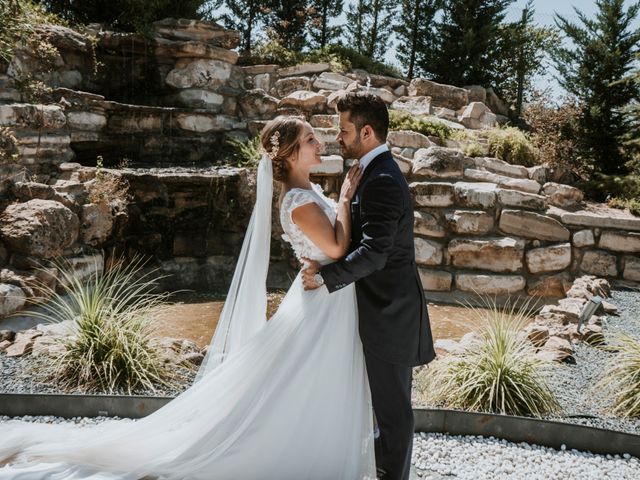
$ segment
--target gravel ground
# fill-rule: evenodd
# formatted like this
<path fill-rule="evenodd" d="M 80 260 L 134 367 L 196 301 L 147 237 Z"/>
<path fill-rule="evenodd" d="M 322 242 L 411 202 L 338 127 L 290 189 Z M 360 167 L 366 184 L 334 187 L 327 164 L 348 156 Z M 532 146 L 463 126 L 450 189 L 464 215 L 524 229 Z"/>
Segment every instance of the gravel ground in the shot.
<path fill-rule="evenodd" d="M 625 419 L 613 416 L 610 412 L 613 399 L 601 388 L 597 386 L 608 364 L 615 358 L 615 354 L 580 342 L 575 347 L 574 357 L 576 361 L 575 365 L 563 363 L 550 367 L 548 380 L 549 385 L 562 406 L 563 414 L 558 417 L 547 418 L 590 426 L 640 434 L 640 419 Z M 625 333 L 640 340 L 640 292 L 632 291 L 614 290 L 609 301 L 618 307 L 619 315 L 609 316 L 603 321 L 603 332 L 606 340 L 616 333 Z"/>
<path fill-rule="evenodd" d="M 8 357 L 0 352 L 0 393 L 68 393 L 100 394 L 105 393 L 96 390 L 64 389 L 57 383 L 52 373 L 52 367 L 51 360 L 44 356 L 38 356 Z M 179 367 L 174 370 L 176 377 L 170 381 L 169 385 L 156 385 L 154 390 L 140 388 L 133 391 L 132 395 L 157 396 L 176 396 L 192 384 L 196 374 L 195 370 Z M 128 395 L 125 390 L 111 392 L 116 395 Z"/>

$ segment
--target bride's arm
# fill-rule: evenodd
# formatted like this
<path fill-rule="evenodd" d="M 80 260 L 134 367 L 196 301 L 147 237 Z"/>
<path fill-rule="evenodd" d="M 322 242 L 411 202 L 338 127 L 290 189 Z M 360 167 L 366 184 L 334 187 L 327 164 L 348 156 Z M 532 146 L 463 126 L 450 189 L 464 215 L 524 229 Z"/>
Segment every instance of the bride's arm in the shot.
<path fill-rule="evenodd" d="M 357 161 L 348 172 L 342 186 L 338 202 L 336 222 L 334 228 L 329 219 L 320 207 L 314 203 L 307 203 L 297 208 L 291 212 L 292 220 L 313 243 L 329 257 L 336 260 L 341 258 L 347 253 L 350 242 L 351 228 L 350 203 L 362 174 Z"/>

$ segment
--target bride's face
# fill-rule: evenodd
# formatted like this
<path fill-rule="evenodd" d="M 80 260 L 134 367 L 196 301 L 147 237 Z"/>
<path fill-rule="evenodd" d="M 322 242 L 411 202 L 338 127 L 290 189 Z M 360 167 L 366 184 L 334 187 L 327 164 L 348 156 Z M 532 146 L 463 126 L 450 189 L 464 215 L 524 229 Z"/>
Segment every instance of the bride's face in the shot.
<path fill-rule="evenodd" d="M 307 171 L 313 166 L 321 163 L 320 150 L 321 152 L 321 144 L 315 135 L 312 127 L 306 122 L 299 138 L 299 149 L 296 157 L 293 162 L 293 168 L 300 169 Z"/>

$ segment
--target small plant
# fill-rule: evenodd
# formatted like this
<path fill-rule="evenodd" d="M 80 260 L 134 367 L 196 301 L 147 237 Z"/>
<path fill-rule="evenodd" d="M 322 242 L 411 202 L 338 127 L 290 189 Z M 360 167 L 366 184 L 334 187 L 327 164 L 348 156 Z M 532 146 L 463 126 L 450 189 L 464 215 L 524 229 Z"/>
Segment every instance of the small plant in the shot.
<path fill-rule="evenodd" d="M 484 148 L 479 144 L 475 142 L 473 142 L 464 147 L 463 151 L 466 156 L 471 157 L 481 157 L 486 155 L 486 152 Z"/>
<path fill-rule="evenodd" d="M 605 370 L 598 385 L 614 396 L 613 413 L 620 416 L 634 418 L 640 417 L 640 342 L 626 334 L 620 334 L 614 337 L 613 345 L 617 352 L 609 365 Z"/>
<path fill-rule="evenodd" d="M 39 285 L 43 297 L 34 300 L 40 304 L 42 311 L 29 312 L 34 316 L 46 321 L 65 322 L 72 325 L 71 331 L 72 335 L 61 340 L 64 351 L 55 361 L 55 371 L 62 385 L 71 388 L 75 387 L 85 390 L 97 389 L 111 393 L 123 389 L 130 393 L 137 387 L 154 388 L 154 384 L 166 384 L 165 378 L 170 376 L 158 353 L 151 345 L 150 317 L 155 311 L 164 305 L 169 294 L 152 293 L 161 277 L 155 277 L 155 269 L 143 274 L 144 262 L 138 257 L 127 263 L 121 261 L 112 264 L 103 272 L 98 264 L 94 265 L 95 273 L 87 279 L 80 279 L 70 265 L 60 264 L 54 280 L 62 289 L 60 293 L 46 283 Z"/>
<path fill-rule="evenodd" d="M 233 163 L 237 166 L 256 166 L 261 156 L 261 148 L 259 135 L 254 137 L 244 142 L 233 137 L 229 137 L 226 139 L 226 143 L 231 149 L 230 157 Z"/>
<path fill-rule="evenodd" d="M 0 164 L 7 162 L 14 162 L 18 160 L 18 142 L 15 136 L 13 131 L 7 127 L 0 127 Z"/>
<path fill-rule="evenodd" d="M 88 184 L 88 200 L 92 203 L 116 203 L 120 205 L 125 205 L 129 199 L 129 192 L 128 194 L 129 184 L 125 179 L 116 174 L 104 170 L 104 161 L 102 156 L 97 156 L 96 163 L 96 175 L 94 180 Z"/>
<path fill-rule="evenodd" d="M 517 308 L 513 306 L 504 310 L 498 308 L 495 302 L 486 301 L 487 312 L 469 306 L 475 319 L 477 336 L 461 353 L 451 354 L 422 371 L 418 377 L 419 392 L 430 402 L 447 405 L 446 407 L 513 415 L 529 415 L 538 416 L 559 410 L 559 405 L 543 380 L 541 369 L 544 363 L 534 357 L 535 349 L 522 331 L 532 310 L 527 302 Z"/>
<path fill-rule="evenodd" d="M 451 138 L 453 132 L 452 128 L 441 122 L 428 119 L 428 117 L 422 116 L 416 116 L 405 111 L 391 110 L 389 113 L 389 128 L 392 130 L 411 130 L 429 136 L 435 136 L 444 141 Z"/>
<path fill-rule="evenodd" d="M 528 167 L 537 164 L 537 154 L 536 150 L 524 132 L 514 127 L 493 128 L 481 134 L 488 139 L 488 146 L 489 154 L 495 157 L 512 164 L 527 166 Z"/>
<path fill-rule="evenodd" d="M 630 213 L 636 216 L 640 216 L 640 200 L 634 198 L 628 199 L 617 197 L 613 197 L 607 202 L 609 206 L 613 208 L 624 209 L 629 209 Z"/>

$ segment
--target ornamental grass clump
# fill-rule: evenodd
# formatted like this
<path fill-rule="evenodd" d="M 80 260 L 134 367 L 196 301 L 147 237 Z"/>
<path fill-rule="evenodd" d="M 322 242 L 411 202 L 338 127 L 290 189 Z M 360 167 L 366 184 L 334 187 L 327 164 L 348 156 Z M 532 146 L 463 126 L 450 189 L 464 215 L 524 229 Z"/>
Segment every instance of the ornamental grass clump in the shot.
<path fill-rule="evenodd" d="M 124 390 L 130 394 L 135 389 L 140 387 L 152 390 L 156 384 L 167 385 L 166 379 L 172 375 L 150 341 L 152 332 L 150 322 L 153 313 L 166 303 L 168 293 L 153 293 L 160 277 L 155 276 L 155 270 L 143 272 L 144 262 L 138 257 L 127 263 L 118 262 L 103 271 L 100 264 L 93 265 L 95 273 L 88 278 L 80 278 L 69 265 L 59 265 L 56 281 L 59 292 L 48 285 L 41 285 L 41 290 L 47 300 L 41 302 L 41 311 L 31 313 L 45 320 L 56 322 L 66 321 L 68 325 L 72 325 L 70 335 L 59 340 L 64 348 L 62 353 L 55 358 L 55 372 L 62 386 L 86 391 L 95 390 L 111 393 Z"/>
<path fill-rule="evenodd" d="M 501 127 L 499 128 L 494 128 L 481 133 L 487 138 L 489 154 L 508 163 L 529 167 L 535 165 L 538 161 L 538 153 L 526 134 L 517 128 L 513 127 Z"/>
<path fill-rule="evenodd" d="M 605 370 L 598 385 L 613 397 L 613 403 L 612 412 L 616 415 L 623 417 L 634 418 L 640 417 L 640 342 L 627 334 L 618 334 L 613 337 L 612 349 L 617 352 Z"/>
<path fill-rule="evenodd" d="M 535 358 L 535 349 L 523 331 L 531 312 L 529 303 L 500 310 L 494 302 L 487 302 L 486 310 L 470 307 L 476 328 L 473 340 L 461 351 L 451 354 L 422 371 L 418 378 L 419 391 L 428 402 L 456 409 L 538 417 L 559 410 L 559 405 L 543 379 L 542 367 L 544 362 Z"/>

